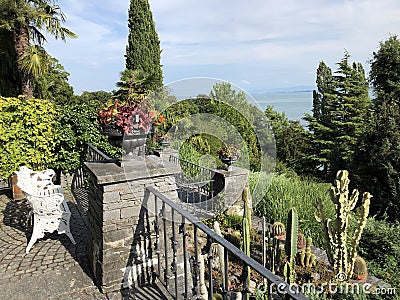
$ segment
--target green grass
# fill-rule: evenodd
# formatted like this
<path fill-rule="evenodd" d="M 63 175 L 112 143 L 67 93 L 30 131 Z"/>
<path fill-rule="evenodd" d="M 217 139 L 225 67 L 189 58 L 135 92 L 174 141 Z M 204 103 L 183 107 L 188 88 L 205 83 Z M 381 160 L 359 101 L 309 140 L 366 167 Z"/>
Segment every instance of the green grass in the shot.
<path fill-rule="evenodd" d="M 314 216 L 316 211 L 314 204 L 317 198 L 321 198 L 325 211 L 327 217 L 333 216 L 334 212 L 334 206 L 329 197 L 329 189 L 331 185 L 328 183 L 318 183 L 308 180 L 303 180 L 298 177 L 293 177 L 289 178 L 284 175 L 276 175 L 272 180 L 271 184 L 263 198 L 255 208 L 256 215 L 266 217 L 267 222 L 279 221 L 286 223 L 288 210 L 292 207 L 296 207 L 299 214 L 299 230 L 306 236 L 310 236 L 313 240 L 313 244 L 318 247 L 325 248 L 321 224 L 317 222 Z M 258 180 L 263 180 L 261 173 L 250 173 L 250 188 L 253 189 L 255 184 Z"/>

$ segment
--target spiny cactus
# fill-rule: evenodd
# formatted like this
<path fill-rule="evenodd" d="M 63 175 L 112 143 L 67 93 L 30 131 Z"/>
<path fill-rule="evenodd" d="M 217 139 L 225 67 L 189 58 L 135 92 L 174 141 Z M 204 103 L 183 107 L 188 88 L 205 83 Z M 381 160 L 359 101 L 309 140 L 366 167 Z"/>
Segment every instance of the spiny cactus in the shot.
<path fill-rule="evenodd" d="M 300 264 L 304 267 L 308 267 L 315 266 L 316 264 L 316 259 L 315 255 L 311 252 L 312 238 L 310 237 L 308 237 L 306 243 L 306 249 L 302 250 L 299 254 L 299 258 Z"/>
<path fill-rule="evenodd" d="M 287 228 L 285 244 L 285 252 L 288 259 L 289 266 L 284 265 L 289 272 L 289 281 L 287 282 L 293 283 L 295 279 L 295 273 L 294 269 L 295 263 L 295 258 L 297 251 L 297 244 L 298 222 L 298 214 L 296 208 L 292 207 L 289 211 L 288 215 L 286 228 Z"/>
<path fill-rule="evenodd" d="M 221 280 L 222 284 L 225 284 L 225 279 L 227 275 L 228 274 L 225 274 L 224 252 L 224 250 L 223 246 L 218 244 L 217 246 L 218 248 L 218 256 L 220 268 L 221 276 Z M 222 237 L 222 235 L 219 224 L 216 220 L 214 223 L 214 231 L 219 235 Z M 225 289 L 227 288 L 226 286 Z"/>
<path fill-rule="evenodd" d="M 243 251 L 246 255 L 250 256 L 250 228 L 248 219 L 245 216 L 243 219 L 243 248 L 242 246 Z M 247 266 L 247 275 L 246 282 L 248 288 L 250 284 L 250 266 Z"/>
<path fill-rule="evenodd" d="M 345 170 L 340 170 L 337 173 L 334 183 L 330 190 L 330 197 L 335 206 L 335 220 L 325 218 L 321 200 L 317 198 L 316 206 L 317 210 L 316 217 L 317 221 L 321 222 L 324 233 L 324 237 L 326 245 L 328 258 L 330 263 L 333 267 L 335 273 L 344 272 L 349 279 L 353 272 L 354 263 L 357 255 L 357 249 L 363 229 L 364 229 L 369 211 L 370 199 L 372 196 L 368 193 L 363 193 L 362 203 L 357 212 L 358 220 L 356 230 L 351 242 L 351 248 L 350 255 L 347 248 L 348 238 L 348 229 L 350 221 L 350 213 L 356 206 L 359 194 L 358 190 L 355 189 L 350 196 L 348 187 L 350 181 L 348 177 L 349 173 Z"/>
<path fill-rule="evenodd" d="M 273 274 L 274 273 L 279 269 L 281 262 L 281 253 L 280 242 L 278 239 L 271 236 L 271 232 L 267 232 L 267 241 L 269 261 L 269 268 Z"/>
<path fill-rule="evenodd" d="M 362 257 L 358 256 L 355 259 L 354 266 L 354 270 L 353 275 L 358 278 L 360 276 L 364 276 L 368 274 L 367 266 L 365 261 Z"/>
<path fill-rule="evenodd" d="M 298 232 L 297 239 L 297 247 L 298 251 L 300 249 L 304 249 L 306 247 L 306 243 L 304 235 L 300 232 Z"/>
<path fill-rule="evenodd" d="M 285 225 L 283 223 L 279 222 L 274 222 L 272 226 L 272 233 L 274 237 L 281 236 L 285 235 L 286 231 L 285 230 Z"/>
<path fill-rule="evenodd" d="M 244 202 L 244 215 L 243 217 L 247 218 L 250 228 L 252 228 L 252 214 L 251 201 L 249 189 L 248 184 L 246 184 L 242 192 L 242 198 Z"/>

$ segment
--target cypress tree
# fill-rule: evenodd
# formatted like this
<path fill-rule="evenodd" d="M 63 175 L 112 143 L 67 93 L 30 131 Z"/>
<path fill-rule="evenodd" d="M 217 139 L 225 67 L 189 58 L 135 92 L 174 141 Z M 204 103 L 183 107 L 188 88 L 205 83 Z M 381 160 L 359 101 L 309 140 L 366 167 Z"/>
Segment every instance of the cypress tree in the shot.
<path fill-rule="evenodd" d="M 323 177 L 327 175 L 332 149 L 334 144 L 332 124 L 330 116 L 330 110 L 334 105 L 336 100 L 335 93 L 335 86 L 334 84 L 332 70 L 323 61 L 321 61 L 317 70 L 317 77 L 316 81 L 318 89 L 313 91 L 313 115 L 307 114 L 304 119 L 308 122 L 308 127 L 312 135 L 312 148 L 310 158 L 321 172 Z"/>
<path fill-rule="evenodd" d="M 312 158 L 316 163 L 316 167 L 322 172 L 322 176 L 328 177 L 335 174 L 338 169 L 350 169 L 357 143 L 363 131 L 370 102 L 368 94 L 368 85 L 363 67 L 360 63 L 349 64 L 349 55 L 346 51 L 343 59 L 339 62 L 337 71 L 333 74 L 330 68 L 321 62 L 317 71 L 317 83 L 318 91 L 314 91 L 313 96 L 313 115 L 306 115 L 305 120 L 309 122 L 308 126 L 313 135 L 313 153 Z"/>
<path fill-rule="evenodd" d="M 129 12 L 129 29 L 128 44 L 126 48 L 126 69 L 138 71 L 145 74 L 145 76 L 151 78 L 150 82 L 146 88 L 148 90 L 153 90 L 162 86 L 163 78 L 160 61 L 161 50 L 160 49 L 160 43 L 153 19 L 149 4 L 147 0 L 131 0 Z"/>

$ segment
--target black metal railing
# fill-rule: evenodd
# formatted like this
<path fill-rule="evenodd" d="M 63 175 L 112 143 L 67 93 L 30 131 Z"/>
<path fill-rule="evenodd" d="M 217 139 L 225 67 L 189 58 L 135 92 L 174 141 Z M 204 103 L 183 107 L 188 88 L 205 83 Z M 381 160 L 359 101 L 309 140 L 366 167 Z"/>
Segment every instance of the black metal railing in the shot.
<path fill-rule="evenodd" d="M 182 172 L 178 175 L 177 180 L 177 184 L 181 184 L 183 187 L 187 186 L 190 188 L 194 187 L 200 192 L 205 195 L 207 195 L 208 199 L 214 197 L 214 189 L 213 185 L 215 172 L 214 170 L 177 157 L 170 154 L 169 161 L 172 163 L 181 167 Z"/>
<path fill-rule="evenodd" d="M 80 212 L 86 217 L 88 206 L 87 180 L 84 167 L 81 167 L 74 172 L 71 184 L 71 191 L 73 194 L 77 203 Z M 87 143 L 87 162 L 115 162 L 116 160 L 108 156 L 90 143 Z M 87 220 L 84 217 L 83 219 L 86 225 Z"/>
<path fill-rule="evenodd" d="M 106 161 L 115 162 L 116 160 L 108 156 L 103 152 L 98 149 L 90 143 L 88 143 L 87 146 L 87 161 L 89 162 Z"/>
<path fill-rule="evenodd" d="M 243 274 L 247 274 L 248 266 L 252 270 L 251 274 L 258 273 L 265 285 L 264 287 L 266 299 L 280 298 L 274 287 L 279 287 L 280 296 L 285 295 L 286 298 L 303 300 L 308 298 L 292 289 L 288 284 L 212 230 L 194 216 L 180 206 L 152 187 L 146 187 L 143 205 L 147 215 L 146 219 L 151 220 L 150 213 L 154 214 L 152 223 L 154 230 L 142 235 L 143 243 L 147 245 L 153 245 L 154 249 L 148 252 L 151 257 L 147 259 L 155 259 L 156 263 L 151 266 L 153 277 L 153 283 L 158 278 L 174 299 L 201 299 L 206 286 L 208 299 L 212 299 L 216 287 L 214 283 L 218 280 L 213 272 L 213 245 L 217 245 L 223 248 L 224 270 L 219 271 L 224 273 L 223 282 L 219 286 L 219 291 L 225 299 L 230 299 L 231 290 L 228 283 L 229 265 L 233 260 L 238 261 L 242 266 Z M 248 300 L 250 295 L 247 280 L 243 280 L 240 291 L 244 299 Z M 200 268 L 204 271 L 207 281 L 201 280 Z M 150 229 L 150 221 L 148 221 L 146 228 Z M 206 265 L 201 258 L 206 257 Z M 205 245 L 201 248 L 201 240 Z M 183 269 L 179 272 L 179 266 Z"/>
<path fill-rule="evenodd" d="M 198 165 L 194 163 L 175 156 L 170 154 L 169 161 L 172 163 L 181 167 L 183 179 L 187 179 L 187 181 L 196 182 L 203 182 L 212 180 L 213 176 L 214 176 L 215 172 L 213 169 Z"/>

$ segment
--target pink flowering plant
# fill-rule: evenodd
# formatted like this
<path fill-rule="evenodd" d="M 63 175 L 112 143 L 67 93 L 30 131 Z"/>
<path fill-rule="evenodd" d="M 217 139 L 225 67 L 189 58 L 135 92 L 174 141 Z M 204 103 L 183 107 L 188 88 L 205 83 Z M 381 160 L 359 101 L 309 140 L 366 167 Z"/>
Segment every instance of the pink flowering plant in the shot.
<path fill-rule="evenodd" d="M 236 145 L 232 145 L 226 146 L 226 145 L 222 147 L 221 148 L 218 152 L 220 158 L 227 159 L 233 159 L 235 160 L 240 158 L 240 154 L 239 147 Z"/>
<path fill-rule="evenodd" d="M 108 100 L 106 104 L 98 110 L 99 121 L 101 125 L 110 125 L 127 134 L 139 130 L 148 133 L 151 125 L 152 124 L 156 125 L 164 121 L 164 117 L 154 110 L 150 109 L 150 104 L 146 97 L 147 93 L 140 85 L 142 81 L 136 79 L 137 74 L 133 73 L 128 70 L 122 73 L 125 80 L 119 83 L 121 87 L 114 97 Z"/>

